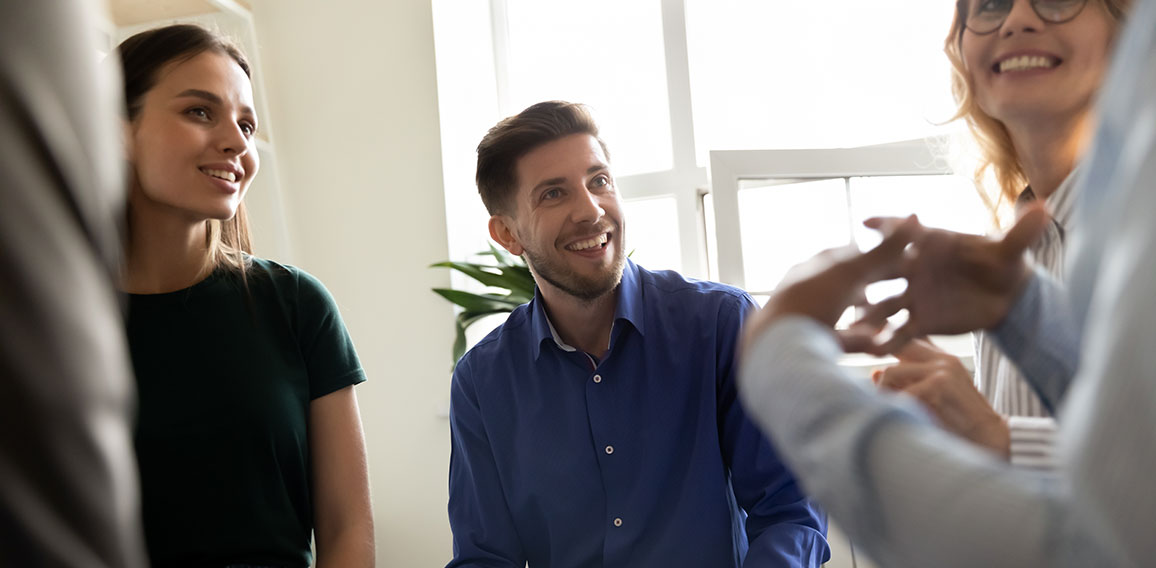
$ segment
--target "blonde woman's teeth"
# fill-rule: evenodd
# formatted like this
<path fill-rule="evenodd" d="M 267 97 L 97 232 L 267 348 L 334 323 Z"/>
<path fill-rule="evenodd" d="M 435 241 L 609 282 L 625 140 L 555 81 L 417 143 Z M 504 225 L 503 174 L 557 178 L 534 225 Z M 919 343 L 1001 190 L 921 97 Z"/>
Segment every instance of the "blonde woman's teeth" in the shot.
<path fill-rule="evenodd" d="M 1007 59 L 999 62 L 999 71 L 1001 72 L 1045 68 L 1051 68 L 1055 66 L 1055 62 L 1051 58 L 1040 56 L 1020 56 Z"/>

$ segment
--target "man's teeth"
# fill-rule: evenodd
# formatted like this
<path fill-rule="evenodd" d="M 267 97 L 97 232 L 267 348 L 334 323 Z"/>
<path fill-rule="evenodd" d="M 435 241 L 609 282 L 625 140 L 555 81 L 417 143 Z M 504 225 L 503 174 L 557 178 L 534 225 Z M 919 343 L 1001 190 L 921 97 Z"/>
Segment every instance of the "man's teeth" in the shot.
<path fill-rule="evenodd" d="M 210 176 L 226 180 L 232 182 L 236 182 L 236 177 L 234 173 L 229 171 L 203 168 L 202 169 L 203 172 Z"/>
<path fill-rule="evenodd" d="M 579 251 L 601 246 L 607 242 L 608 238 L 608 234 L 605 233 L 585 241 L 574 243 L 566 247 L 568 250 Z"/>
<path fill-rule="evenodd" d="M 1011 58 L 999 62 L 999 71 L 1001 72 L 1041 68 L 1051 68 L 1055 66 L 1055 62 L 1050 57 L 1036 56 L 1029 56 L 1025 55 Z"/>

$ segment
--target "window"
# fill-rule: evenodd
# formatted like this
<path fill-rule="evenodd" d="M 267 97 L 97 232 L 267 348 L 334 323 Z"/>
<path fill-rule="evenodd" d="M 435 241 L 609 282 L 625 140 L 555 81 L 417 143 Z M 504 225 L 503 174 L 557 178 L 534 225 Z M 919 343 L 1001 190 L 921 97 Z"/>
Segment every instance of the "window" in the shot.
<path fill-rule="evenodd" d="M 951 5 L 903 0 L 814 0 L 789 3 L 752 0 L 595 0 L 579 3 L 533 0 L 433 0 L 451 257 L 462 258 L 486 247 L 485 215 L 472 182 L 476 143 L 494 122 L 540 100 L 561 99 L 587 103 L 593 108 L 609 147 L 628 219 L 627 249 L 641 265 L 741 285 L 756 293 L 771 291 L 787 267 L 827 247 L 851 243 L 869 247 L 877 237 L 859 225 L 866 216 L 918 212 L 925 223 L 981 233 L 988 218 L 969 182 L 954 175 L 942 156 L 961 126 L 940 124 L 953 114 L 949 65 L 941 49 L 952 16 Z"/>

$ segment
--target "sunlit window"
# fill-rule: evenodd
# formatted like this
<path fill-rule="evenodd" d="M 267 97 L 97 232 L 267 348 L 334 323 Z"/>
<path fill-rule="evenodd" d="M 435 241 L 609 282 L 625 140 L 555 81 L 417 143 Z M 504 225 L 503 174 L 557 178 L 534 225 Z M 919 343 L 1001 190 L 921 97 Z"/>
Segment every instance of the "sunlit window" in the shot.
<path fill-rule="evenodd" d="M 613 155 L 617 176 L 672 168 L 670 124 L 659 0 L 585 0 L 581 3 L 534 0 L 505 0 L 508 34 L 505 87 L 511 114 L 539 101 L 558 99 L 588 104 L 596 110 L 603 136 Z"/>
<path fill-rule="evenodd" d="M 953 3 L 942 1 L 892 0 L 809 0 L 798 2 L 727 0 L 686 0 L 688 42 L 698 163 L 706 165 L 709 150 L 855 147 L 931 136 L 941 132 L 939 124 L 954 114 L 949 88 L 950 67 L 941 49 L 951 19 Z"/>

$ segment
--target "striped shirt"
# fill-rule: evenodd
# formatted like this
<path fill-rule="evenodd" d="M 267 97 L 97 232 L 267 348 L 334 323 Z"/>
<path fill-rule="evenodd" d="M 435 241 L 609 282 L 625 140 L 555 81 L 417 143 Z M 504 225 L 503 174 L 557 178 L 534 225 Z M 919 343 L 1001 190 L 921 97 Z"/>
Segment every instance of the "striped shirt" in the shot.
<path fill-rule="evenodd" d="M 1010 435 L 1010 461 L 1017 466 L 1048 470 L 1055 468 L 1054 441 L 1056 425 L 1051 413 L 1015 366 L 1000 350 L 987 332 L 976 332 L 976 387 L 983 393 L 997 413 L 1007 416 Z M 1073 171 L 1045 201 L 1052 219 L 1041 239 L 1029 251 L 1029 259 L 1052 276 L 1062 281 L 1064 277 L 1064 253 L 1065 236 L 1072 230 L 1073 206 L 1076 200 L 1075 189 L 1076 171 Z M 1029 186 L 1021 194 L 1016 204 L 1017 211 L 1037 199 Z"/>

